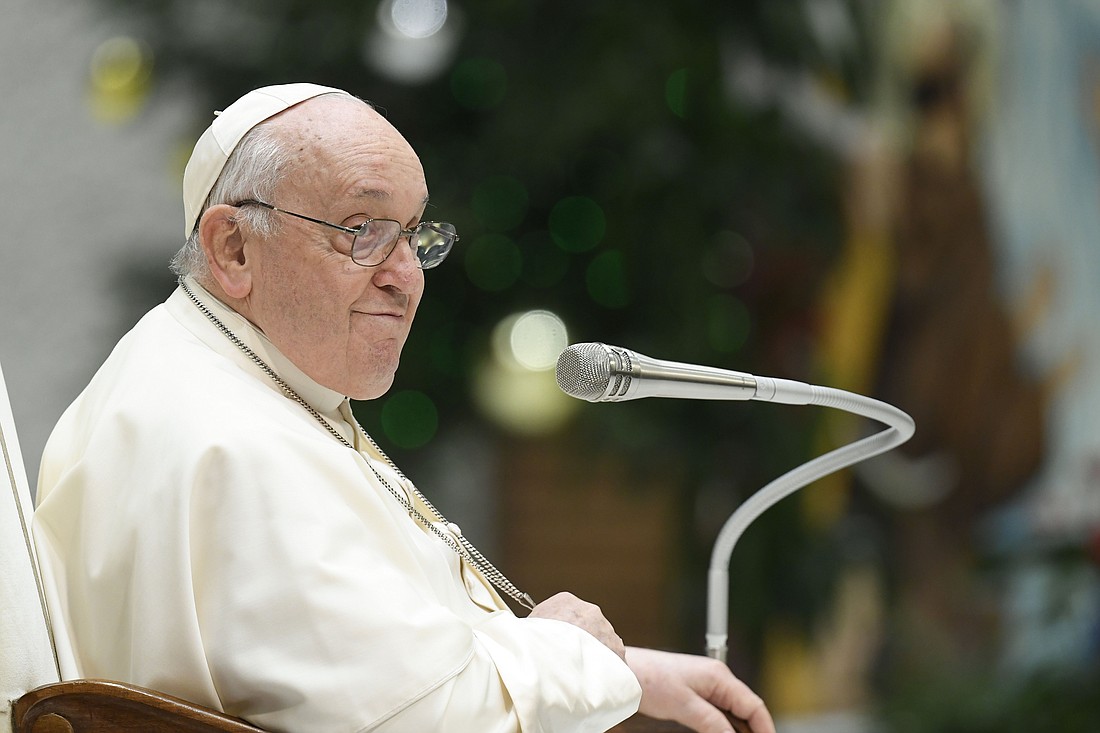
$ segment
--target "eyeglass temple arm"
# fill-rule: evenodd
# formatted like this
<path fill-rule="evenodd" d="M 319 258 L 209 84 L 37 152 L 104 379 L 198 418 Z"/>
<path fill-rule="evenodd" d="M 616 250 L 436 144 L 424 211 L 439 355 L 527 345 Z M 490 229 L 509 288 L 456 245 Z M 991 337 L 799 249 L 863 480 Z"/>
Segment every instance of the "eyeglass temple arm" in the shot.
<path fill-rule="evenodd" d="M 360 232 L 360 228 L 351 228 L 336 224 L 297 213 L 284 210 L 268 203 L 253 199 L 247 199 L 239 202 L 238 206 L 249 204 L 255 204 L 273 211 L 286 214 L 295 217 L 355 235 Z"/>

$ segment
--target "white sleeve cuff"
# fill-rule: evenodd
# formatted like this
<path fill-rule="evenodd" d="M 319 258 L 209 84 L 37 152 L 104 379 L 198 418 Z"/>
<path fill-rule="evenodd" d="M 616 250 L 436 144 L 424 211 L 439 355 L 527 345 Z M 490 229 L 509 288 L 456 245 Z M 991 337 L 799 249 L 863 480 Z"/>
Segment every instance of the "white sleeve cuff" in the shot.
<path fill-rule="evenodd" d="M 473 630 L 477 639 L 488 651 L 512 700 L 524 733 L 574 731 L 578 733 L 602 733 L 637 711 L 641 696 L 641 688 L 636 678 L 624 661 L 589 633 L 568 623 L 549 619 L 518 618 L 503 611 L 492 616 Z"/>

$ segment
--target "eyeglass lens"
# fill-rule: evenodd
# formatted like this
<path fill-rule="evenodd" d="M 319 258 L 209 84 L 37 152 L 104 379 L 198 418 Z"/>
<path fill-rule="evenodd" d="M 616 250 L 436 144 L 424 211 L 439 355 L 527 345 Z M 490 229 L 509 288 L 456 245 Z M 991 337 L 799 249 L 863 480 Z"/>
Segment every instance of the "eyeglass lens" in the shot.
<path fill-rule="evenodd" d="M 392 252 L 402 232 L 401 224 L 392 220 L 379 219 L 366 222 L 353 240 L 352 259 L 362 265 L 374 266 L 382 263 Z M 445 223 L 424 222 L 417 226 L 410 239 L 422 269 L 428 269 L 441 263 L 448 253 L 455 240 L 455 230 L 452 224 Z"/>

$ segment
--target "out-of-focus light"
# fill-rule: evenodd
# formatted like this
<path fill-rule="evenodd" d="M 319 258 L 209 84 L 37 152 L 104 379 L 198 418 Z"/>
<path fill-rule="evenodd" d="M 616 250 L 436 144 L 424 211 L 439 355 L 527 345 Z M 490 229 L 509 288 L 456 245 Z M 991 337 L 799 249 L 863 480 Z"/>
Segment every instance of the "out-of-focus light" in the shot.
<path fill-rule="evenodd" d="M 92 54 L 89 72 L 89 101 L 93 115 L 98 119 L 108 122 L 122 122 L 134 116 L 141 108 L 148 94 L 152 74 L 153 56 L 148 46 L 129 36 L 119 36 L 103 41 Z"/>
<path fill-rule="evenodd" d="M 570 252 L 582 252 L 594 248 L 604 237 L 606 230 L 606 219 L 602 207 L 591 198 L 580 196 L 569 196 L 556 203 L 550 213 L 549 220 L 549 229 L 554 240 L 563 250 Z"/>
<path fill-rule="evenodd" d="M 562 319 L 550 311 L 536 309 L 503 322 L 502 335 L 506 340 L 510 356 L 521 366 L 531 370 L 540 371 L 554 368 L 558 357 L 568 344 L 568 337 L 566 327 Z"/>
<path fill-rule="evenodd" d="M 688 74 L 687 69 L 679 69 L 671 74 L 667 79 L 665 91 L 666 102 L 670 110 L 677 116 L 681 118 L 686 117 L 686 102 L 687 96 Z"/>
<path fill-rule="evenodd" d="M 746 282 L 754 269 L 754 252 L 752 247 L 744 237 L 734 232 L 726 230 L 717 233 L 703 251 L 700 262 L 703 274 L 711 283 L 724 288 L 732 288 Z"/>
<path fill-rule="evenodd" d="M 557 385 L 553 370 L 558 356 L 569 342 L 565 323 L 556 315 L 546 310 L 535 310 L 505 318 L 494 329 L 490 356 L 476 369 L 473 394 L 481 410 L 498 424 L 518 434 L 529 435 L 545 434 L 561 426 L 577 409 L 579 402 L 563 394 Z"/>
<path fill-rule="evenodd" d="M 148 75 L 146 49 L 136 40 L 130 37 L 121 36 L 106 40 L 93 52 L 91 68 L 92 83 L 99 88 L 110 91 L 128 88 L 141 81 Z"/>
<path fill-rule="evenodd" d="M 389 396 L 383 404 L 380 416 L 384 432 L 390 440 L 400 447 L 408 449 L 418 448 L 430 442 L 435 435 L 438 428 L 438 412 L 434 402 L 425 393 L 414 390 L 403 390 Z"/>
<path fill-rule="evenodd" d="M 390 15 L 395 29 L 406 36 L 417 39 L 429 37 L 440 31 L 446 22 L 448 14 L 448 6 L 446 0 L 391 0 L 388 4 L 390 8 Z"/>
<path fill-rule="evenodd" d="M 631 296 L 626 275 L 624 259 L 620 251 L 610 250 L 602 253 L 592 260 L 586 271 L 586 283 L 589 296 L 599 305 L 609 308 L 621 308 L 630 304 Z"/>
<path fill-rule="evenodd" d="M 429 81 L 442 72 L 452 62 L 461 34 L 461 15 L 449 8 L 445 0 L 385 0 L 378 5 L 375 25 L 367 32 L 362 51 L 364 61 L 380 74 L 400 83 L 417 84 Z"/>

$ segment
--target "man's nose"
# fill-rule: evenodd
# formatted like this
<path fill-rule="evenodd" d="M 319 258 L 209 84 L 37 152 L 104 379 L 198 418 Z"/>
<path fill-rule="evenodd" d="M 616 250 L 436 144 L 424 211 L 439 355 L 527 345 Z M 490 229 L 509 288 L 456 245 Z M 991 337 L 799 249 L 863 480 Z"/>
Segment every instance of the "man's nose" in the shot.
<path fill-rule="evenodd" d="M 394 285 L 407 292 L 412 284 L 421 278 L 419 262 L 415 249 L 411 241 L 411 235 L 403 233 L 390 255 L 378 268 L 380 273 L 385 272 L 392 277 Z"/>

